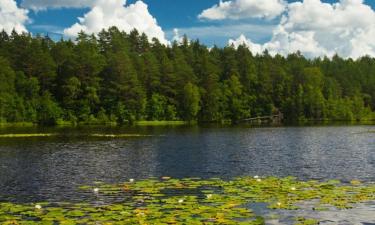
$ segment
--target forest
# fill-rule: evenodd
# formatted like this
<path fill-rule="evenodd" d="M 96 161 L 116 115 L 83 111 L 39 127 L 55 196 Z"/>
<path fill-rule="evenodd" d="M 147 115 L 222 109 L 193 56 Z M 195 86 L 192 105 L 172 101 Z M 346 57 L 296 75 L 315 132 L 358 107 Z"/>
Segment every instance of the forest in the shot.
<path fill-rule="evenodd" d="M 285 121 L 354 121 L 373 120 L 375 107 L 375 59 L 367 56 L 355 60 L 338 57 L 309 59 L 296 52 L 285 57 L 280 55 L 271 56 L 267 51 L 257 55 L 252 54 L 246 46 L 207 47 L 196 40 L 189 40 L 186 36 L 181 43 L 175 42 L 168 46 L 163 45 L 156 39 L 149 41 L 147 36 L 136 31 L 125 33 L 113 27 L 94 35 L 80 33 L 76 40 L 63 39 L 56 41 L 47 36 L 0 32 L 0 123 L 30 123 L 43 125 L 68 124 L 130 124 L 136 121 L 171 121 L 226 122 L 239 123 L 245 118 L 283 113 Z"/>

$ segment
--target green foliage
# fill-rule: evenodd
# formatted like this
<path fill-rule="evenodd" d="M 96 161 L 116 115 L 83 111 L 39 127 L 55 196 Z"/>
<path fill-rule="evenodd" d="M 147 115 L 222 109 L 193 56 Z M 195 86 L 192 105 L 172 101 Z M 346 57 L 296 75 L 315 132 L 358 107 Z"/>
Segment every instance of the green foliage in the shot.
<path fill-rule="evenodd" d="M 195 120 L 198 113 L 200 109 L 200 95 L 198 87 L 189 82 L 189 83 L 185 85 L 183 93 L 183 103 L 182 101 L 183 107 L 183 118 L 188 121 L 192 121 Z"/>
<path fill-rule="evenodd" d="M 239 80 L 240 79 L 236 76 L 234 75 L 224 82 L 224 87 L 223 87 L 226 99 L 227 105 L 229 118 L 234 122 L 238 122 L 239 120 L 244 119 L 250 114 L 250 109 L 247 109 L 246 105 L 247 105 L 245 100 L 244 95 L 243 87 Z"/>
<path fill-rule="evenodd" d="M 275 216 L 285 216 L 285 210 L 290 210 L 290 216 L 299 210 L 343 210 L 356 207 L 356 203 L 370 203 L 375 200 L 375 184 L 363 184 L 358 181 L 353 181 L 348 185 L 343 185 L 336 181 L 319 182 L 315 181 L 299 181 L 292 177 L 283 178 L 269 177 L 264 178 L 256 177 L 241 177 L 230 180 L 223 180 L 214 178 L 205 180 L 197 178 L 174 179 L 169 177 L 164 177 L 160 179 L 149 179 L 136 181 L 132 180 L 118 184 L 111 184 L 98 183 L 93 186 L 83 186 L 79 188 L 79 195 L 88 196 L 78 203 L 53 203 L 17 204 L 6 202 L 0 202 L 0 224 L 7 224 L 142 224 L 238 224 L 259 225 L 266 224 L 268 219 L 264 218 L 252 211 L 252 207 L 258 203 L 264 203 Z M 319 224 L 319 220 L 301 217 L 296 217 L 293 222 L 299 225 L 312 225 Z M 104 204 L 98 204 L 91 196 L 95 196 L 99 199 L 112 199 Z M 114 138 L 117 136 L 95 135 L 99 137 Z M 303 204 L 313 202 L 315 204 Z M 260 206 L 255 206 L 258 210 Z"/>
<path fill-rule="evenodd" d="M 10 120 L 11 120 L 12 114 L 14 111 L 15 105 L 13 97 L 16 95 L 15 90 L 15 73 L 14 73 L 6 59 L 0 57 L 0 121 L 2 122 L 6 122 Z"/>
<path fill-rule="evenodd" d="M 61 116 L 61 109 L 57 104 L 52 98 L 51 94 L 49 92 L 45 92 L 41 98 L 40 99 L 38 106 L 38 114 L 37 119 L 39 124 L 46 125 L 56 125 Z"/>
<path fill-rule="evenodd" d="M 147 119 L 151 121 L 161 121 L 167 119 L 168 115 L 167 109 L 168 105 L 167 98 L 159 94 L 153 94 L 151 98 L 148 102 L 147 111 Z"/>
<path fill-rule="evenodd" d="M 353 121 L 374 120 L 375 98 L 375 58 L 364 57 L 357 60 L 345 59 L 335 56 L 331 59 L 307 59 L 297 53 L 283 57 L 279 55 L 272 56 L 265 52 L 259 55 L 253 55 L 246 46 L 219 48 L 215 46 L 210 49 L 196 41 L 189 41 L 186 36 L 181 44 L 175 43 L 171 46 L 165 46 L 155 39 L 150 43 L 146 35 L 140 33 L 135 30 L 128 34 L 113 27 L 99 33 L 97 36 L 80 33 L 76 41 L 62 40 L 55 42 L 48 37 L 34 36 L 14 33 L 7 35 L 4 31 L 0 35 L 0 123 L 9 123 L 24 122 L 46 124 L 64 123 L 79 124 L 132 123 L 143 120 L 162 121 L 166 120 L 212 122 L 230 121 L 235 123 L 251 117 L 266 116 L 282 112 L 286 121 Z"/>

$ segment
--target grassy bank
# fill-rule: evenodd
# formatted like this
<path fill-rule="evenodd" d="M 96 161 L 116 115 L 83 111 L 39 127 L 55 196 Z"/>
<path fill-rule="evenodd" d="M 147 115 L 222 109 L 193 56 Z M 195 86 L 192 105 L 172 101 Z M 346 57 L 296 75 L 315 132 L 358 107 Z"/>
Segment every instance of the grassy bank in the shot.
<path fill-rule="evenodd" d="M 354 120 L 306 120 L 306 119 L 294 121 L 284 121 L 280 123 L 264 122 L 260 121 L 244 122 L 245 121 L 234 123 L 229 120 L 222 121 L 218 122 L 201 122 L 195 121 L 191 122 L 185 121 L 136 121 L 132 123 L 123 124 L 119 124 L 115 122 L 101 122 L 97 121 L 93 122 L 83 122 L 75 123 L 70 121 L 66 121 L 60 120 L 54 125 L 48 125 L 50 127 L 70 127 L 91 126 L 110 127 L 133 126 L 137 126 L 141 127 L 148 126 L 172 126 L 195 125 L 208 125 L 212 124 L 223 125 L 237 125 L 246 124 L 258 126 L 263 124 L 264 126 L 271 125 L 285 126 L 294 125 L 300 126 L 309 125 L 340 125 L 338 124 L 347 125 L 371 125 L 375 124 L 375 120 L 373 116 L 360 121 Z M 29 122 L 18 122 L 12 123 L 2 122 L 0 124 L 0 128 L 25 127 L 45 127 L 46 125 L 42 125 Z"/>
<path fill-rule="evenodd" d="M 0 122 L 0 128 L 15 127 L 32 127 L 36 126 L 36 124 L 29 122 L 20 122 L 10 123 L 4 122 Z"/>
<path fill-rule="evenodd" d="M 104 126 L 108 127 L 121 126 L 178 126 L 183 125 L 196 124 L 196 122 L 178 121 L 137 121 L 131 124 L 132 123 L 124 124 L 119 124 L 115 122 L 83 122 L 75 123 L 70 121 L 66 121 L 60 120 L 54 125 L 50 125 L 48 126 L 67 127 L 88 126 Z M 29 122 L 15 122 L 13 123 L 3 122 L 1 123 L 0 124 L 0 128 L 15 127 L 33 127 L 44 126 L 46 125 L 41 125 Z"/>

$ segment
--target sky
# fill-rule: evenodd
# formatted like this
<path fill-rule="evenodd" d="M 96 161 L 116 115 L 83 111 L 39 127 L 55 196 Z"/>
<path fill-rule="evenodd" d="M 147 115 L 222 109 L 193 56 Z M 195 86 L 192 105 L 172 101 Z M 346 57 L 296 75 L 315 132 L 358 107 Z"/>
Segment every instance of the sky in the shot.
<path fill-rule="evenodd" d="M 254 53 L 260 53 L 267 49 L 272 54 L 286 54 L 298 51 L 308 57 L 331 56 L 338 54 L 347 58 L 356 58 L 366 55 L 375 56 L 375 0 L 220 0 L 128 0 L 0 0 L 0 28 L 10 32 L 13 28 L 18 32 L 25 32 L 47 34 L 56 39 L 63 37 L 74 39 L 79 31 L 83 30 L 88 33 L 97 33 L 103 29 L 114 25 L 127 32 L 135 28 L 145 33 L 151 38 L 155 37 L 165 44 L 181 40 L 181 36 L 185 34 L 191 39 L 198 39 L 209 47 L 214 45 L 223 46 L 232 44 L 236 47 L 243 43 Z"/>

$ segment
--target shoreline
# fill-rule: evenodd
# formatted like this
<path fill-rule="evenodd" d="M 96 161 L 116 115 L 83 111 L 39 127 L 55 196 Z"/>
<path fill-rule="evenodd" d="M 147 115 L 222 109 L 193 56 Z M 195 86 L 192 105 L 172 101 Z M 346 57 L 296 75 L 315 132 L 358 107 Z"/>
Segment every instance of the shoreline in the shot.
<path fill-rule="evenodd" d="M 28 122 L 2 123 L 0 123 L 0 129 L 7 128 L 30 128 L 49 127 L 53 128 L 68 127 L 72 128 L 81 127 L 112 127 L 116 128 L 125 127 L 136 127 L 177 126 L 204 126 L 208 125 L 229 126 L 246 126 L 263 127 L 278 126 L 282 127 L 299 126 L 314 126 L 325 125 L 329 126 L 334 125 L 375 125 L 375 120 L 350 121 L 344 120 L 305 120 L 301 121 L 287 121 L 279 123 L 246 122 L 234 123 L 229 121 L 215 122 L 201 122 L 195 121 L 191 122 L 187 121 L 137 121 L 131 124 L 119 124 L 115 122 L 109 123 L 79 123 L 75 124 L 70 122 L 65 121 L 54 125 L 44 125 Z"/>

